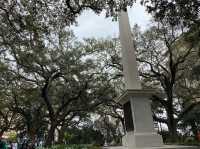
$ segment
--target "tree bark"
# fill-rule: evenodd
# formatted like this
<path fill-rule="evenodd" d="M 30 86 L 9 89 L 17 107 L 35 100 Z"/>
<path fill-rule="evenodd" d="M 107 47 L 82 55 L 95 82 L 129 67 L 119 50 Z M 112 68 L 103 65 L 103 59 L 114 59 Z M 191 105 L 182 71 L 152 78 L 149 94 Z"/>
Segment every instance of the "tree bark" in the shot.
<path fill-rule="evenodd" d="M 177 125 L 172 112 L 171 111 L 171 110 L 167 112 L 168 118 L 168 125 L 167 123 L 169 131 L 170 142 L 172 142 L 172 143 L 177 141 Z"/>
<path fill-rule="evenodd" d="M 34 126 L 30 128 L 28 128 L 28 135 L 31 141 L 30 147 L 33 148 L 34 145 L 36 141 L 36 129 L 34 127 Z"/>
<path fill-rule="evenodd" d="M 173 101 L 172 91 L 171 94 L 169 92 L 168 97 L 168 105 L 166 109 L 168 119 L 168 123 L 167 123 L 169 131 L 169 137 L 170 137 L 169 141 L 172 142 L 172 143 L 177 141 L 177 123 L 174 117 Z"/>
<path fill-rule="evenodd" d="M 54 138 L 55 132 L 55 130 L 57 126 L 54 124 L 52 124 L 48 132 L 47 137 L 45 143 L 45 147 L 49 147 L 49 146 L 53 145 Z"/>
<path fill-rule="evenodd" d="M 65 143 L 64 142 L 64 136 L 65 130 L 65 126 L 62 126 L 60 130 L 59 131 L 58 143 L 61 144 Z"/>

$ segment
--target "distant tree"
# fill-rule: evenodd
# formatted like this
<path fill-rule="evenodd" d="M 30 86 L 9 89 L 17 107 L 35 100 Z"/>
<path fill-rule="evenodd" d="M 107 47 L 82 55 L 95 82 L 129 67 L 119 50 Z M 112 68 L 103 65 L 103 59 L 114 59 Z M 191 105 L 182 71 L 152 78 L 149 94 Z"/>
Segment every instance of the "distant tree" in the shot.
<path fill-rule="evenodd" d="M 122 126 L 123 132 L 121 133 L 125 133 L 125 125 L 124 121 L 123 112 L 122 105 L 120 105 L 120 104 L 113 101 L 110 102 L 106 104 L 103 104 L 101 107 L 100 105 L 96 111 L 97 114 L 102 115 L 106 115 L 112 117 L 114 119 L 119 120 Z"/>
<path fill-rule="evenodd" d="M 120 120 L 109 116 L 109 115 L 104 114 L 104 115 L 102 114 L 95 122 L 95 128 L 101 132 L 101 135 L 102 133 L 105 139 L 105 142 L 111 145 L 121 145 L 122 134 L 120 130 Z"/>
<path fill-rule="evenodd" d="M 184 116 L 182 120 L 180 125 L 180 129 L 185 130 L 182 132 L 186 135 L 184 136 L 193 136 L 195 140 L 199 141 L 198 140 L 198 134 L 200 127 L 200 122 L 199 118 L 200 114 L 200 106 L 198 105 L 193 108 L 185 115 Z"/>
<path fill-rule="evenodd" d="M 88 127 L 89 126 L 85 125 L 83 126 L 78 128 L 76 127 L 69 128 L 65 130 L 65 133 L 70 135 L 72 136 L 68 139 L 68 143 L 73 144 L 88 144 L 101 145 L 101 147 L 104 143 L 104 137 L 99 130 L 95 130 L 93 127 L 93 125 Z"/>
<path fill-rule="evenodd" d="M 82 129 L 84 127 L 85 129 L 85 127 L 89 128 L 87 127 L 92 127 L 91 113 L 90 113 L 86 111 L 83 111 L 79 113 L 79 115 L 74 118 L 70 119 L 67 119 L 61 123 L 60 128 L 57 128 L 58 132 L 58 139 L 56 143 L 62 144 L 67 143 L 73 143 L 69 141 L 73 136 L 75 134 L 71 134 L 71 131 L 72 133 L 74 128 L 76 132 L 77 129 Z M 67 134 L 67 139 L 66 137 Z M 78 140 L 77 141 L 78 143 Z"/>

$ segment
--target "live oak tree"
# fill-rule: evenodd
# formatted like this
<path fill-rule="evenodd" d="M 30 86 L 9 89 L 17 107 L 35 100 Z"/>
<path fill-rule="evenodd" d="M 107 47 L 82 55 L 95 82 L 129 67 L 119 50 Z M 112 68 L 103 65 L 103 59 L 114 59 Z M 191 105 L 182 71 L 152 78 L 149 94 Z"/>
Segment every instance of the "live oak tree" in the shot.
<path fill-rule="evenodd" d="M 168 0 L 155 1 L 149 0 L 144 0 L 145 5 L 147 6 L 147 10 L 154 16 L 155 20 L 162 22 L 168 23 L 169 24 L 175 28 L 181 25 L 188 29 L 187 30 L 186 36 L 187 36 L 191 37 L 189 41 L 185 40 L 184 44 L 182 41 L 183 46 L 185 44 L 189 44 L 194 46 L 195 48 L 200 49 L 199 41 L 200 25 L 199 11 L 200 7 L 200 2 L 197 0 L 193 0 L 189 1 L 185 0 L 176 0 L 172 1 Z M 193 102 L 197 99 L 198 95 L 198 87 L 199 81 L 194 79 L 194 77 L 200 73 L 199 69 L 200 67 L 198 58 L 195 56 L 189 58 L 192 59 L 190 60 L 195 59 L 192 64 L 190 62 L 189 70 L 188 68 L 189 71 L 185 73 L 187 76 L 182 78 L 179 82 L 180 83 L 177 91 L 179 92 L 178 94 L 185 100 L 183 108 L 188 107 L 192 108 L 195 104 Z M 197 120 L 194 119 L 190 120 L 195 136 L 197 132 L 197 128 L 193 128 L 197 126 Z M 195 55 L 200 55 L 200 50 L 194 54 Z M 188 117 L 196 117 L 191 115 L 184 119 L 188 119 Z M 184 92 L 186 94 L 181 94 Z M 192 112 L 194 110 L 191 110 L 191 114 Z M 193 73 L 188 73 L 188 72 L 192 72 Z M 188 76 L 189 76 L 190 79 L 188 79 Z"/>
<path fill-rule="evenodd" d="M 185 0 L 162 0 L 158 1 L 152 0 L 142 0 L 141 2 L 146 5 L 147 9 L 150 12 L 148 13 L 152 13 L 156 20 L 165 20 L 169 23 L 174 26 L 177 25 L 182 24 L 188 27 L 192 27 L 193 25 L 197 25 L 199 26 L 200 21 L 199 12 L 200 4 L 199 0 L 193 0 L 189 1 Z"/>
<path fill-rule="evenodd" d="M 100 51 L 104 51 L 114 46 L 107 41 L 85 40 L 85 42 L 76 42 L 73 33 L 69 31 L 66 31 L 66 28 L 62 28 L 52 31 L 50 36 L 38 36 L 34 39 L 30 39 L 30 41 L 36 44 L 31 46 L 27 43 L 23 44 L 17 43 L 11 43 L 4 41 L 4 46 L 6 46 L 8 51 L 4 58 L 4 61 L 9 64 L 8 71 L 12 77 L 10 86 L 13 90 L 9 93 L 13 102 L 13 109 L 24 117 L 24 118 L 33 137 L 37 130 L 36 129 L 43 125 L 43 121 L 50 126 L 46 140 L 46 145 L 50 145 L 54 139 L 54 133 L 56 128 L 66 121 L 69 121 L 80 116 L 85 111 L 90 112 L 94 111 L 97 106 L 110 101 L 114 98 L 115 94 L 114 88 L 110 83 L 112 76 L 106 69 L 101 61 L 94 56 Z"/>
<path fill-rule="evenodd" d="M 75 42 L 72 33 L 67 31 L 66 27 L 75 22 L 75 18 L 85 9 L 91 9 L 99 14 L 103 9 L 107 9 L 107 15 L 112 15 L 126 5 L 132 5 L 132 2 L 104 1 L 86 1 L 82 3 L 81 1 L 32 1 L 20 0 L 22 1 L 7 1 L 1 2 L 0 9 L 0 18 L 1 22 L 0 33 L 0 44 L 1 54 L 4 55 L 3 59 L 9 68 L 5 73 L 11 76 L 7 81 L 9 85 L 9 89 L 7 95 L 10 100 L 11 109 L 21 115 L 26 126 L 28 133 L 33 141 L 35 135 L 39 130 L 40 126 L 44 124 L 50 126 L 46 141 L 46 145 L 50 145 L 54 139 L 54 133 L 56 128 L 64 123 L 62 121 L 69 121 L 80 115 L 82 111 L 91 111 L 97 106 L 101 104 L 110 97 L 109 93 L 114 93 L 109 83 L 110 77 L 107 73 L 102 73 L 103 70 L 101 62 L 95 62 L 88 57 L 94 57 L 91 55 L 96 45 L 97 50 L 104 48 L 101 44 L 96 43 L 93 46 L 93 42 L 88 40 L 84 44 Z"/>
<path fill-rule="evenodd" d="M 8 1 L 10 0 L 0 1 L 0 14 L 1 30 L 1 34 L 6 34 L 11 36 L 13 33 L 17 34 L 17 37 L 15 36 L 12 38 L 13 40 L 17 38 L 23 39 L 25 34 L 26 36 L 28 31 L 34 32 L 34 26 L 37 26 L 37 29 L 41 28 L 40 32 L 47 33 L 56 26 L 61 23 L 65 26 L 69 26 L 72 24 L 76 23 L 76 18 L 85 10 L 91 10 L 98 14 L 105 10 L 107 16 L 116 16 L 118 12 L 122 9 L 124 9 L 128 6 L 132 6 L 135 0 L 118 1 L 119 0 L 100 0 L 96 1 L 92 0 L 50 0 L 31 1 L 29 0 L 16 0 Z"/>
<path fill-rule="evenodd" d="M 178 81 L 184 77 L 183 74 L 190 70 L 184 65 L 190 57 L 191 54 L 196 50 L 192 43 L 188 42 L 184 43 L 189 40 L 185 33 L 178 29 L 181 28 L 175 28 L 169 24 L 163 24 L 161 23 L 142 34 L 136 34 L 136 39 L 138 54 L 138 60 L 140 63 L 140 74 L 144 79 L 146 87 L 147 86 L 161 87 L 161 90 L 163 90 L 166 96 L 164 99 L 154 96 L 153 100 L 158 101 L 166 112 L 166 119 L 162 117 L 158 117 L 154 114 L 154 119 L 163 123 L 167 124 L 169 130 L 171 141 L 175 141 L 177 137 L 177 128 L 179 123 L 183 116 L 188 112 L 191 107 L 197 105 L 195 104 L 190 106 L 186 109 L 179 108 L 178 98 L 175 90 L 178 85 Z"/>
<path fill-rule="evenodd" d="M 7 78 L 6 74 L 2 73 L 7 70 L 7 65 L 3 63 L 2 59 L 1 58 L 0 67 L 0 136 L 1 138 L 4 133 L 5 132 L 11 130 L 14 128 L 14 123 L 16 123 L 17 118 L 17 114 L 11 110 L 9 106 L 9 102 L 6 97 L 5 92 L 8 89 L 7 84 L 6 78 Z"/>
<path fill-rule="evenodd" d="M 32 127 L 42 125 L 43 121 L 48 122 L 50 127 L 46 141 L 46 145 L 52 144 L 55 129 L 64 121 L 71 120 L 83 111 L 91 110 L 102 103 L 105 95 L 109 96 L 108 92 L 112 89 L 109 85 L 110 78 L 107 74 L 103 76 L 100 69 L 96 72 L 95 68 L 101 65 L 101 63 L 96 64 L 86 57 L 87 48 L 92 45 L 85 46 L 79 43 L 73 44 L 71 33 L 66 31 L 68 26 L 74 23 L 77 16 L 87 9 L 92 9 L 94 12 L 99 13 L 106 9 L 106 16 L 114 16 L 120 9 L 124 8 L 128 5 L 132 5 L 134 1 L 75 1 L 53 1 L 43 0 L 41 1 L 16 0 L 12 1 L 2 1 L 0 5 L 0 48 L 1 52 L 4 56 L 4 60 L 9 66 L 7 74 L 11 75 L 11 79 L 7 82 L 15 85 L 9 85 L 9 91 L 7 95 L 11 102 L 11 108 L 22 116 L 32 137 L 37 131 L 37 127 Z"/>
<path fill-rule="evenodd" d="M 182 109 L 184 110 L 186 114 L 182 115 L 182 120 L 181 124 L 184 130 L 189 133 L 187 130 L 191 131 L 196 139 L 197 139 L 198 129 L 199 131 L 199 124 L 200 126 L 199 120 L 200 94 L 199 90 L 200 88 L 199 75 L 198 75 L 193 71 L 193 67 L 190 66 L 198 65 L 195 63 L 199 62 L 199 58 L 197 52 L 199 51 L 194 51 L 189 57 L 185 63 L 184 66 L 185 68 L 186 66 L 188 71 L 184 73 L 182 78 L 177 82 L 177 85 L 175 91 L 179 98 L 180 97 L 182 99 L 181 104 Z"/>
<path fill-rule="evenodd" d="M 7 0 L 0 2 L 0 54 L 4 56 L 2 59 L 8 66 L 8 70 L 5 70 L 3 78 L 7 79 L 8 90 L 2 90 L 10 101 L 11 109 L 21 115 L 25 124 L 30 131 L 32 137 L 37 131 L 33 129 L 33 126 L 49 125 L 48 133 L 46 141 L 46 145 L 50 145 L 54 140 L 53 135 L 57 127 L 78 117 L 85 111 L 93 111 L 95 107 L 102 104 L 109 105 L 107 102 L 116 95 L 110 81 L 117 78 L 122 76 L 121 73 L 114 76 L 109 74 L 105 68 L 115 68 L 122 70 L 121 65 L 118 65 L 120 59 L 116 56 L 117 54 L 111 52 L 110 60 L 105 63 L 99 59 L 94 59 L 99 51 L 113 48 L 109 42 L 98 42 L 94 40 L 87 40 L 82 43 L 78 42 L 74 42 L 73 34 L 67 30 L 66 26 L 75 23 L 76 17 L 82 13 L 85 9 L 90 9 L 97 13 L 106 10 L 108 16 L 116 14 L 120 9 L 124 9 L 128 5 L 132 5 L 134 1 L 116 1 L 112 0 L 104 1 L 92 1 L 88 0 L 84 1 L 79 0 L 69 1 L 55 1 L 43 0 L 39 1 L 19 0 L 10 1 Z M 180 55 L 176 55 L 181 51 L 176 50 L 174 34 L 169 35 L 165 27 L 153 30 L 144 34 L 137 45 L 142 52 L 139 58 L 140 62 L 144 65 L 141 75 L 146 78 L 145 81 L 152 82 L 163 89 L 167 96 L 167 100 L 156 98 L 153 99 L 160 102 L 167 112 L 167 119 L 154 118 L 168 124 L 172 139 L 176 136 L 176 127 L 179 119 L 173 115 L 178 113 L 178 117 L 182 116 L 182 111 L 177 111 L 175 105 L 174 90 L 176 86 L 176 82 L 183 72 L 182 65 L 188 57 L 193 49 L 190 44 L 191 42 L 185 42 L 189 47 L 182 51 Z M 198 15 L 192 17 L 194 24 L 198 19 Z M 189 32 L 193 35 L 198 35 L 195 29 L 189 28 L 196 32 Z M 169 27 L 173 33 L 176 28 Z M 194 28 L 199 26 L 195 25 Z M 160 23 L 168 22 L 166 21 Z"/>
<path fill-rule="evenodd" d="M 200 5 L 200 1 L 198 0 L 189 0 L 191 1 L 185 0 L 161 0 L 157 1 L 153 0 L 144 0 L 140 1 L 147 7 L 148 12 L 152 14 L 156 21 L 167 23 L 174 27 L 180 26 L 181 25 L 188 29 L 187 30 L 187 31 L 189 35 L 193 40 L 191 40 L 188 42 L 193 43 L 193 41 L 198 40 L 199 42 L 200 36 L 199 37 L 200 29 L 200 11 L 199 13 Z M 199 70 L 200 66 L 200 65 L 198 65 L 194 68 L 197 70 Z M 200 55 L 200 47 L 198 43 L 199 52 L 198 53 L 199 57 Z M 199 74 L 200 71 L 198 71 Z"/>
<path fill-rule="evenodd" d="M 184 73 L 184 76 L 178 82 L 178 88 L 176 91 L 177 93 L 184 101 L 182 106 L 185 111 L 191 114 L 182 115 L 183 119 L 188 122 L 184 122 L 192 126 L 193 135 L 194 133 L 196 136 L 197 130 L 198 122 L 199 121 L 194 118 L 197 116 L 194 111 L 198 111 L 199 110 L 193 110 L 196 109 L 192 106 L 194 106 L 199 96 L 198 91 L 199 93 L 199 81 L 198 76 L 200 72 L 200 68 L 199 59 L 197 56 L 198 54 L 200 57 L 200 43 L 199 45 L 200 21 L 199 14 L 200 4 L 199 0 L 193 0 L 189 1 L 185 0 L 172 0 L 174 1 L 166 0 L 155 1 L 151 0 L 144 0 L 141 2 L 147 6 L 147 8 L 148 12 L 152 14 L 154 17 L 156 21 L 161 22 L 168 24 L 169 24 L 175 28 L 179 26 L 183 26 L 185 27 L 181 29 L 187 28 L 186 29 L 185 37 L 189 37 L 190 40 L 185 40 L 180 44 L 185 45 L 190 45 L 194 47 L 192 48 L 196 48 L 197 52 L 196 52 L 189 58 L 190 60 L 185 67 L 187 67 L 188 71 Z"/>
<path fill-rule="evenodd" d="M 16 60 L 13 59 L 11 54 L 5 54 L 5 52 L 1 58 L 1 59 L 7 67 L 6 69 L 1 69 L 1 80 L 4 80 L 0 82 L 2 87 L 0 91 L 1 93 L 1 106 L 5 106 L 5 108 L 1 108 L 2 112 L 7 112 L 13 113 L 13 117 L 11 114 L 7 115 L 9 120 L 12 120 L 11 127 L 12 128 L 7 129 L 7 131 L 12 130 L 19 131 L 23 132 L 26 131 L 31 140 L 35 141 L 37 132 L 42 128 L 43 117 L 44 109 L 42 109 L 44 104 L 38 101 L 42 99 L 38 96 L 38 91 L 35 87 L 32 82 L 27 83 L 19 72 L 19 68 L 15 68 L 16 64 Z M 7 53 L 8 52 L 9 49 L 7 49 Z M 5 58 L 8 56 L 10 58 Z"/>
<path fill-rule="evenodd" d="M 7 106 L 5 106 L 2 102 L 0 108 L 1 108 L 0 113 L 0 137 L 2 137 L 4 133 L 5 132 L 12 129 L 15 118 L 15 113 L 14 113 L 7 108 Z"/>
<path fill-rule="evenodd" d="M 47 127 L 48 122 L 44 119 L 46 115 L 45 116 L 45 111 L 44 104 L 41 100 L 40 94 L 38 93 L 39 91 L 36 87 L 35 85 L 33 88 L 33 84 L 29 83 L 28 83 L 22 79 L 17 74 L 12 71 L 12 75 L 17 78 L 12 80 L 12 85 L 9 87 L 13 90 L 11 92 L 7 93 L 7 97 L 9 101 L 9 107 L 13 112 L 18 114 L 19 115 L 21 119 L 16 123 L 17 127 L 14 129 L 22 132 L 26 132 L 26 133 L 32 142 L 32 146 L 34 144 L 39 134 L 43 129 L 44 131 L 44 127 Z"/>

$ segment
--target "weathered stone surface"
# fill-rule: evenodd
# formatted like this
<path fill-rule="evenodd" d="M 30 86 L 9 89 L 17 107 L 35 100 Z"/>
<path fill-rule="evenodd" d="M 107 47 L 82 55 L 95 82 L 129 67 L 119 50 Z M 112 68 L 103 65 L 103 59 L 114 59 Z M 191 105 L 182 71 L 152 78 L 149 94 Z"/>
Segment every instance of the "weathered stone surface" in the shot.
<path fill-rule="evenodd" d="M 139 148 L 129 148 L 132 149 L 200 149 L 200 147 L 190 146 L 183 146 L 169 145 L 164 145 L 166 146 L 158 147 L 153 147 Z M 128 148 L 123 146 L 120 146 L 116 147 L 105 147 L 105 149 L 130 149 Z"/>
<path fill-rule="evenodd" d="M 135 49 L 132 36 L 127 12 L 122 11 L 120 14 L 119 19 L 119 24 L 120 40 L 122 48 L 122 56 L 123 70 L 125 82 L 125 85 L 126 89 L 141 89 L 141 84 L 140 84 L 138 72 L 137 67 L 135 52 Z"/>
<path fill-rule="evenodd" d="M 139 89 L 141 90 L 126 90 L 122 96 L 117 101 L 124 105 L 125 103 L 129 102 L 131 107 L 131 112 L 133 112 L 129 115 L 132 116 L 132 120 L 134 125 L 134 130 L 132 131 L 127 131 L 126 135 L 123 138 L 123 146 L 130 148 L 128 149 L 139 147 L 145 147 L 162 146 L 163 144 L 162 138 L 160 135 L 155 132 L 153 124 L 152 111 L 151 112 L 150 102 L 149 98 L 153 92 L 152 90 L 145 90 Z"/>

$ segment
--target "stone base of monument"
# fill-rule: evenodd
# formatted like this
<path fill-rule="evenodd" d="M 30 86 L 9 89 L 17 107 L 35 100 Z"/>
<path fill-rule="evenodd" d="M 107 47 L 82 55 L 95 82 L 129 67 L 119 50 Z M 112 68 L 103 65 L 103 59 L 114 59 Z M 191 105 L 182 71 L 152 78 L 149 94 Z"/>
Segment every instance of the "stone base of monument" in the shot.
<path fill-rule="evenodd" d="M 155 93 L 156 92 L 152 90 L 142 89 L 131 89 L 127 90 L 118 98 L 117 102 L 123 104 L 125 122 L 126 128 L 126 135 L 123 137 L 122 142 L 123 146 L 119 147 L 108 147 L 108 149 L 198 149 L 198 147 L 182 146 L 167 146 L 163 145 L 162 137 L 158 134 L 156 132 L 154 129 L 152 114 L 149 97 L 150 98 L 153 93 Z"/>
<path fill-rule="evenodd" d="M 164 146 L 156 147 L 152 147 L 138 148 L 130 148 L 122 146 L 112 147 L 107 147 L 104 149 L 199 149 L 200 147 L 190 146 L 186 146 L 172 145 L 162 145 Z"/>
<path fill-rule="evenodd" d="M 162 138 L 161 136 L 156 133 L 139 133 L 127 132 L 127 134 L 123 137 L 122 142 L 123 142 L 123 146 L 131 148 L 141 148 L 148 147 L 153 146 L 151 147 L 161 146 L 163 145 Z"/>
<path fill-rule="evenodd" d="M 149 98 L 154 91 L 150 90 L 138 89 L 140 90 L 126 90 L 122 96 L 117 101 L 123 105 L 125 122 L 126 128 L 126 134 L 123 138 L 122 142 L 123 146 L 131 148 L 153 147 L 162 146 L 163 144 L 162 137 L 158 134 L 154 130 L 152 114 Z"/>

